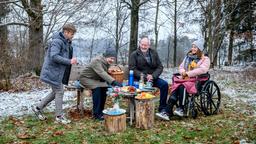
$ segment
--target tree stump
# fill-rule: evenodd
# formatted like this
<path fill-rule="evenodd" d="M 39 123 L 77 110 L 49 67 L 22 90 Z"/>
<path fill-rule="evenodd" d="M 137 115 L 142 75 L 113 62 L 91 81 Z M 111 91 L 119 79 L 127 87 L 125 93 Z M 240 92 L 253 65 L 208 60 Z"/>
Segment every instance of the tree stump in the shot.
<path fill-rule="evenodd" d="M 154 121 L 154 103 L 153 99 L 146 99 L 140 100 L 142 99 L 136 99 L 136 128 L 147 129 L 149 129 L 153 127 Z"/>
<path fill-rule="evenodd" d="M 124 113 L 125 114 L 117 115 L 110 115 L 104 114 L 105 126 L 105 128 L 108 132 L 113 133 L 122 132 L 126 130 L 126 114 Z"/>

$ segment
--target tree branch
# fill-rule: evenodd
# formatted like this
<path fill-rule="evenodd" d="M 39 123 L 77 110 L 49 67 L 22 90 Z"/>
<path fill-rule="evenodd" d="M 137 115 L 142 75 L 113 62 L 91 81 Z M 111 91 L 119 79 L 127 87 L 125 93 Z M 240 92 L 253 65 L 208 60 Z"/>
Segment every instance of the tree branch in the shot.
<path fill-rule="evenodd" d="M 25 0 L 21 0 L 22 6 L 23 4 L 24 9 L 28 14 L 28 15 L 32 17 L 36 17 L 36 13 L 32 10 L 28 4 L 29 3 Z"/>
<path fill-rule="evenodd" d="M 132 8 L 131 4 L 127 2 L 124 0 L 122 0 L 121 3 L 123 3 L 127 5 L 130 10 Z"/>
<path fill-rule="evenodd" d="M 18 25 L 28 27 L 30 25 L 26 23 L 12 22 L 11 22 L 9 23 L 0 24 L 0 27 L 12 25 Z"/>
<path fill-rule="evenodd" d="M 0 4 L 6 4 L 19 2 L 19 0 L 9 1 L 11 0 L 7 0 L 5 1 L 1 1 Z"/>
<path fill-rule="evenodd" d="M 145 1 L 140 3 L 139 6 L 139 7 L 148 2 L 149 1 L 151 0 L 145 0 Z"/>

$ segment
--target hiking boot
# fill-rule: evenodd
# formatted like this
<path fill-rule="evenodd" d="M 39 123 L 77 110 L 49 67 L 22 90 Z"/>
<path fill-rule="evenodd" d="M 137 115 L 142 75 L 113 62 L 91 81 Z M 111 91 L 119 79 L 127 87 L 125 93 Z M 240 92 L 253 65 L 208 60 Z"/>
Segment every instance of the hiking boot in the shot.
<path fill-rule="evenodd" d="M 179 108 L 177 108 L 174 112 L 175 115 L 182 117 L 184 116 L 184 112 L 183 109 Z"/>
<path fill-rule="evenodd" d="M 60 116 L 56 116 L 55 121 L 57 123 L 64 124 L 68 124 L 72 122 L 63 115 Z"/>
<path fill-rule="evenodd" d="M 43 113 L 39 108 L 32 105 L 31 108 L 34 113 L 39 120 L 43 121 L 47 119 L 44 115 Z"/>
<path fill-rule="evenodd" d="M 102 121 L 104 120 L 104 116 L 102 115 L 103 116 L 93 117 L 97 120 Z"/>
<path fill-rule="evenodd" d="M 167 113 L 163 111 L 164 112 L 156 113 L 156 116 L 160 118 L 161 119 L 168 121 L 170 120 L 168 113 Z"/>

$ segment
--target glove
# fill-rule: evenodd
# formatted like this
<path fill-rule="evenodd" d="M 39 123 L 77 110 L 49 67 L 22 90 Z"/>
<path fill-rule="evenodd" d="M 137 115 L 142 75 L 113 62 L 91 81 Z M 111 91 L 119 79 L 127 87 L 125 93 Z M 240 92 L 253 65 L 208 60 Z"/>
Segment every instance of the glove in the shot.
<path fill-rule="evenodd" d="M 111 84 L 113 86 L 123 87 L 122 86 L 122 84 L 114 80 Z"/>
<path fill-rule="evenodd" d="M 80 82 L 81 81 L 77 80 L 74 82 L 74 86 L 77 88 L 80 88 Z"/>

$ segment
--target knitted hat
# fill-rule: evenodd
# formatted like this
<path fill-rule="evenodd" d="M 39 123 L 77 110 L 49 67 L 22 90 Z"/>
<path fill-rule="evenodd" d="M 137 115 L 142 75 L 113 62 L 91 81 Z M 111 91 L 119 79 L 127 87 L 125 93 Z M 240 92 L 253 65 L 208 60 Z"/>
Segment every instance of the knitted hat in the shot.
<path fill-rule="evenodd" d="M 204 39 L 199 39 L 195 41 L 191 44 L 193 44 L 198 47 L 202 52 L 204 48 Z"/>
<path fill-rule="evenodd" d="M 102 55 L 105 57 L 116 57 L 117 54 L 115 49 L 109 48 L 107 49 L 106 49 L 105 53 Z"/>

